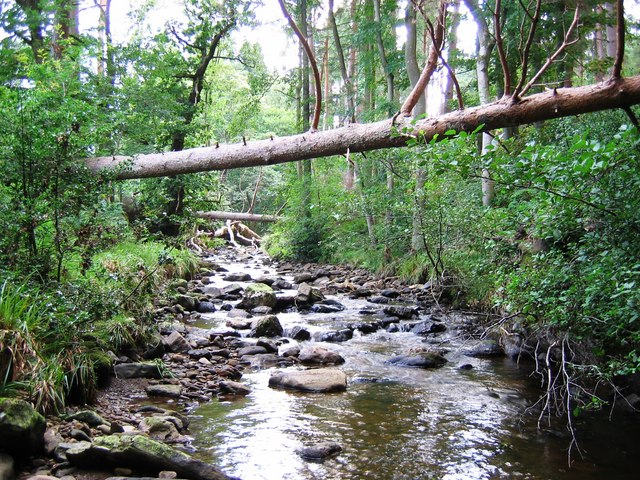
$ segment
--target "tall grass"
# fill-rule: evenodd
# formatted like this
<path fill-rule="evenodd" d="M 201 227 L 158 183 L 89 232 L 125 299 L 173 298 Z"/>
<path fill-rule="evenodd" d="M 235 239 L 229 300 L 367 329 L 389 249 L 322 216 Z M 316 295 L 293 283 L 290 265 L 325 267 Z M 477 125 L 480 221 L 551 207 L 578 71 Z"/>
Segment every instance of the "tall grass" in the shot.
<path fill-rule="evenodd" d="M 139 243 L 126 241 L 94 256 L 91 269 L 72 283 L 57 284 L 55 288 L 41 291 L 27 283 L 20 285 L 5 280 L 0 287 L 0 395 L 20 396 L 30 401 L 42 412 L 57 412 L 71 400 L 84 403 L 92 400 L 95 395 L 99 372 L 110 366 L 106 350 L 118 352 L 135 346 L 141 342 L 149 331 L 151 316 L 146 313 L 153 299 L 172 276 L 189 278 L 197 271 L 198 258 L 189 252 L 166 248 L 163 244 L 156 242 Z"/>
<path fill-rule="evenodd" d="M 141 243 L 126 241 L 96 255 L 93 260 L 93 266 L 89 272 L 88 277 L 93 281 L 111 290 L 119 305 L 127 310 L 136 311 L 145 303 L 145 296 L 154 294 L 159 291 L 166 280 L 173 277 L 190 278 L 194 275 L 198 267 L 198 257 L 187 250 L 167 249 L 165 245 L 158 242 L 147 242 Z"/>

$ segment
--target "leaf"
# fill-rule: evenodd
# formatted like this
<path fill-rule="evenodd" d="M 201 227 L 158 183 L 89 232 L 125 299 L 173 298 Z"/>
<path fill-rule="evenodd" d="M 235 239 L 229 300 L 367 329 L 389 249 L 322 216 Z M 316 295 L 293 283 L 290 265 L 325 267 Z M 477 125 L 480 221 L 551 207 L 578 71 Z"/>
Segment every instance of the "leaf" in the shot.
<path fill-rule="evenodd" d="M 480 124 L 470 133 L 475 134 L 479 132 L 484 129 L 485 124 Z"/>

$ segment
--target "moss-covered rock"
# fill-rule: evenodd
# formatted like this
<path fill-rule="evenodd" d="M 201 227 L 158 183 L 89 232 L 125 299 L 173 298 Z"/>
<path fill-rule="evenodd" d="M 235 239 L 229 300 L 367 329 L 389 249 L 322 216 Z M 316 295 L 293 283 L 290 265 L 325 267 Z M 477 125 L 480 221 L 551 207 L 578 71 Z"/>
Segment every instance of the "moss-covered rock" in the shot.
<path fill-rule="evenodd" d="M 238 305 L 238 308 L 250 310 L 257 307 L 266 306 L 271 308 L 275 307 L 277 301 L 275 293 L 270 286 L 262 283 L 255 283 L 245 287 L 244 295 L 241 301 Z"/>
<path fill-rule="evenodd" d="M 43 450 L 46 425 L 44 417 L 40 414 L 28 403 L 22 400 L 10 398 L 0 398 L 0 449 L 3 449 L 17 459 L 23 459 L 39 453 Z"/>
<path fill-rule="evenodd" d="M 96 438 L 92 444 L 86 443 L 66 451 L 67 458 L 73 465 L 92 468 L 98 465 L 105 467 L 124 467 L 133 469 L 137 473 L 153 474 L 157 477 L 160 471 L 175 471 L 180 478 L 195 480 L 226 480 L 230 478 L 215 466 L 207 464 L 169 446 L 141 435 L 111 435 Z"/>

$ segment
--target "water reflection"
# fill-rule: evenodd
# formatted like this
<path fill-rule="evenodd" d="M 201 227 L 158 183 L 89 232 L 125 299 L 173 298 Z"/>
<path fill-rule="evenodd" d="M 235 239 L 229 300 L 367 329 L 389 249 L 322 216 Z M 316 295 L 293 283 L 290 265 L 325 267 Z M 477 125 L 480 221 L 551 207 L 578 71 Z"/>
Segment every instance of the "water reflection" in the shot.
<path fill-rule="evenodd" d="M 245 373 L 242 381 L 251 385 L 252 393 L 241 401 L 204 404 L 193 412 L 191 431 L 200 456 L 219 465 L 227 473 L 247 480 L 316 479 L 441 479 L 450 480 L 519 478 L 568 480 L 606 478 L 617 479 L 636 478 L 633 459 L 640 451 L 637 442 L 628 441 L 630 452 L 620 448 L 608 453 L 600 444 L 635 438 L 637 423 L 629 422 L 625 427 L 630 431 L 611 431 L 612 423 L 595 426 L 600 434 L 585 439 L 583 445 L 589 457 L 567 470 L 567 437 L 538 433 L 534 418 L 522 415 L 539 393 L 519 365 L 507 360 L 470 359 L 460 355 L 461 340 L 449 339 L 448 365 L 438 370 L 407 369 L 388 365 L 384 361 L 393 355 L 424 345 L 421 337 L 408 333 L 379 332 L 370 335 L 356 336 L 349 342 L 323 345 L 346 357 L 343 369 L 349 377 L 348 391 L 340 394 L 302 394 L 271 389 L 266 385 L 271 371 Z M 297 325 L 327 328 L 349 316 L 355 316 L 364 303 L 341 299 L 348 307 L 341 317 L 290 314 L 278 315 L 285 328 Z M 338 442 L 344 449 L 340 455 L 320 463 L 304 461 L 296 452 L 302 447 L 322 441 Z M 204 326 L 215 327 L 224 322 L 224 313 L 204 317 Z M 460 370 L 456 367 L 462 362 L 473 364 L 473 370 Z"/>

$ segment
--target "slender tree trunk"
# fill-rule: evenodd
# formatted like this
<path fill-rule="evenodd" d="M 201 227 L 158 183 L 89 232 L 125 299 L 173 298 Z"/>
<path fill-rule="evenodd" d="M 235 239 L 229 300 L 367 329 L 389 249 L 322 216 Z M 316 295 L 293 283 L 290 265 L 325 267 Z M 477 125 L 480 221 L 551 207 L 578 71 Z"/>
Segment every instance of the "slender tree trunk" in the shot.
<path fill-rule="evenodd" d="M 329 106 L 331 103 L 329 98 L 330 96 L 329 54 L 329 35 L 328 33 L 325 39 L 323 61 L 324 89 L 324 97 L 325 101 L 324 103 L 323 126 L 323 131 L 330 127 L 329 123 L 330 121 L 330 110 Z"/>
<path fill-rule="evenodd" d="M 310 128 L 310 66 L 308 57 L 303 50 L 301 54 L 302 60 L 302 128 L 303 132 L 308 132 Z M 309 207 L 311 191 L 311 163 L 310 159 L 302 160 L 302 169 L 301 169 L 303 184 L 303 190 L 302 207 L 304 216 L 310 215 Z M 308 5 L 307 0 L 300 0 L 299 7 L 299 18 L 298 25 L 305 39 L 309 39 L 308 14 Z M 301 44 L 300 48 L 303 48 Z"/>
<path fill-rule="evenodd" d="M 384 45 L 382 31 L 380 0 L 373 0 L 374 12 L 374 21 L 376 25 L 376 38 L 381 64 L 386 81 L 387 89 L 386 99 L 388 106 L 388 111 L 389 115 L 393 115 L 394 111 L 394 74 L 389 64 Z"/>
<path fill-rule="evenodd" d="M 369 238 L 371 246 L 377 246 L 377 241 L 375 231 L 375 220 L 374 216 L 370 213 L 369 204 L 366 197 L 366 191 L 367 187 L 364 180 L 364 177 L 360 170 L 362 166 L 358 163 L 354 163 L 354 166 L 356 174 L 361 180 L 359 185 L 360 187 L 360 195 L 361 195 L 364 207 L 363 208 Z"/>
<path fill-rule="evenodd" d="M 453 12 L 451 16 L 450 33 L 450 39 L 447 46 L 448 58 L 448 62 L 454 72 L 454 56 L 457 52 L 457 30 L 460 23 L 460 15 L 459 11 L 460 5 L 460 0 L 454 0 L 450 3 L 452 4 Z M 452 110 L 450 106 L 453 99 L 453 81 L 450 75 L 446 75 L 445 77 L 443 89 L 443 100 L 440 111 L 440 114 L 446 113 Z"/>
<path fill-rule="evenodd" d="M 603 81 L 605 77 L 606 71 L 603 64 L 605 62 L 607 55 L 606 40 L 606 26 L 598 22 L 595 27 L 594 38 L 594 47 L 595 57 L 598 62 L 598 65 L 595 74 L 595 80 L 599 82 Z M 596 11 L 598 15 L 602 15 L 604 11 L 602 5 L 596 5 Z"/>
<path fill-rule="evenodd" d="M 29 38 L 25 40 L 31 48 L 36 64 L 42 64 L 45 58 L 44 45 L 44 25 L 45 17 L 40 0 L 15 0 L 17 4 L 21 7 L 26 17 L 29 31 Z"/>
<path fill-rule="evenodd" d="M 422 223 L 422 219 L 425 213 L 424 210 L 424 186 L 426 182 L 426 170 L 423 168 L 417 168 L 415 178 L 416 183 L 414 191 L 414 212 L 412 224 L 412 230 L 411 247 L 414 252 L 423 252 L 426 248 Z"/>
<path fill-rule="evenodd" d="M 113 52 L 111 29 L 111 6 L 112 0 L 97 0 L 100 12 L 99 17 L 99 27 L 101 46 L 101 58 L 98 59 L 98 71 L 99 75 L 106 75 L 111 85 L 115 85 L 115 68 Z"/>
<path fill-rule="evenodd" d="M 417 20 L 416 7 L 414 3 L 409 0 L 405 12 L 405 25 L 407 32 L 407 38 L 405 46 L 405 63 L 412 91 L 416 87 L 421 75 L 421 70 L 418 64 L 417 57 Z M 423 168 L 419 167 L 414 171 L 415 179 L 411 247 L 413 251 L 423 251 L 425 247 L 423 239 L 421 223 L 422 208 L 417 198 L 423 198 L 424 180 L 426 173 Z M 420 118 L 426 114 L 427 100 L 427 92 L 428 86 L 426 86 L 416 103 L 413 109 L 413 118 Z"/>
<path fill-rule="evenodd" d="M 464 0 L 465 4 L 472 14 L 477 25 L 476 62 L 476 68 L 479 98 L 481 104 L 488 104 L 490 101 L 490 89 L 489 70 L 491 55 L 496 41 L 492 38 L 489 26 L 480 9 L 477 0 Z M 481 186 L 482 192 L 482 202 L 485 207 L 491 206 L 495 193 L 495 183 L 491 178 L 491 174 L 488 168 L 483 165 L 482 172 Z M 492 142 L 492 137 L 487 133 L 482 133 L 481 156 L 486 155 Z"/>
<path fill-rule="evenodd" d="M 66 48 L 66 44 L 72 37 L 79 38 L 78 21 L 78 16 L 79 12 L 78 5 L 78 0 L 66 0 L 58 3 L 55 15 L 55 25 L 53 31 L 52 49 L 53 57 L 57 59 L 61 59 Z"/>
<path fill-rule="evenodd" d="M 348 72 L 343 50 L 333 10 L 333 0 L 329 0 L 329 21 L 331 28 L 335 45 L 342 78 L 345 85 L 348 109 L 346 117 L 348 123 L 355 123 L 355 104 L 353 88 L 351 78 Z"/>
<path fill-rule="evenodd" d="M 420 77 L 420 68 L 417 59 L 417 18 L 415 6 L 412 1 L 408 1 L 405 13 L 405 26 L 407 33 L 407 39 L 405 45 L 405 65 L 412 90 L 416 85 Z M 426 91 L 422 93 L 413 110 L 413 116 L 416 118 L 425 114 L 426 110 Z"/>
<path fill-rule="evenodd" d="M 355 106 L 356 102 L 356 92 L 358 91 L 357 76 L 355 75 L 358 57 L 356 47 L 352 46 L 349 51 L 347 71 L 347 75 L 351 82 L 352 96 L 354 103 L 354 109 L 352 114 L 353 118 L 353 122 L 357 122 L 357 110 Z M 356 9 L 358 0 L 351 0 L 350 7 L 351 30 L 352 38 L 356 36 L 358 32 L 358 24 L 356 20 Z"/>

